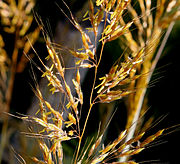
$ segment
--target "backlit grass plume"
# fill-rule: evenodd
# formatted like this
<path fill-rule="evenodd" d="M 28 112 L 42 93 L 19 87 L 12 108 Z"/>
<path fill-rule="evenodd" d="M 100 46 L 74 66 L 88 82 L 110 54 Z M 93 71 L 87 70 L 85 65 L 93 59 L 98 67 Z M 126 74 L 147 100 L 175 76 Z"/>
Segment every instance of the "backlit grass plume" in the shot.
<path fill-rule="evenodd" d="M 77 22 L 68 6 L 64 3 L 70 13 L 66 13 L 59 7 L 72 24 L 81 35 L 82 46 L 77 49 L 71 49 L 67 47 L 53 43 L 43 28 L 41 28 L 44 35 L 47 49 L 49 55 L 45 58 L 52 63 L 48 66 L 39 58 L 44 68 L 42 77 L 47 79 L 49 83 L 50 91 L 54 94 L 60 93 L 64 95 L 64 104 L 59 105 L 58 109 L 54 108 L 53 105 L 46 101 L 38 86 L 34 92 L 39 100 L 39 109 L 35 116 L 24 116 L 19 118 L 38 125 L 35 133 L 27 134 L 37 138 L 39 146 L 43 153 L 43 160 L 33 157 L 30 159 L 36 163 L 48 164 L 59 163 L 63 163 L 63 142 L 70 140 L 77 140 L 77 145 L 72 158 L 72 163 L 87 163 L 96 164 L 98 163 L 136 164 L 132 157 L 144 150 L 151 142 L 163 135 L 167 129 L 158 130 L 154 135 L 146 136 L 146 128 L 138 129 L 136 125 L 139 119 L 146 91 L 151 77 L 162 50 L 157 51 L 157 48 L 166 43 L 160 41 L 166 31 L 170 31 L 169 25 L 174 26 L 170 24 L 179 18 L 179 0 L 157 0 L 156 3 L 149 0 L 145 1 L 141 0 L 134 1 L 126 0 L 97 0 L 95 1 L 89 0 L 89 10 L 84 17 L 84 21 L 89 21 L 91 25 L 86 30 Z M 98 135 L 87 147 L 82 149 L 82 145 L 86 139 L 84 136 L 91 111 L 96 103 L 109 103 L 124 98 L 125 96 L 127 100 L 127 110 L 128 112 L 126 129 L 119 134 L 118 138 L 112 141 L 108 144 L 104 145 L 104 133 Z M 120 46 L 125 49 L 123 55 L 119 54 L 119 58 L 105 75 L 98 80 L 98 71 L 101 61 L 105 44 L 117 39 L 121 39 Z M 92 86 L 89 99 L 84 99 L 84 93 L 81 86 L 81 72 L 84 69 L 91 69 L 95 71 L 92 80 Z M 67 55 L 71 55 L 75 58 L 74 64 L 71 68 L 67 68 L 63 61 L 63 54 Z M 72 80 L 73 87 L 67 80 L 65 76 L 67 69 L 74 72 L 74 77 Z M 81 115 L 84 110 L 88 111 L 84 121 L 82 124 Z M 84 109 L 83 104 L 89 102 L 89 109 Z M 96 53 L 99 45 L 100 53 Z M 167 40 L 168 34 L 163 37 Z M 95 34 L 90 38 L 90 33 Z M 135 135 L 135 130 L 139 132 Z M 135 10 L 139 7 L 139 11 Z"/>

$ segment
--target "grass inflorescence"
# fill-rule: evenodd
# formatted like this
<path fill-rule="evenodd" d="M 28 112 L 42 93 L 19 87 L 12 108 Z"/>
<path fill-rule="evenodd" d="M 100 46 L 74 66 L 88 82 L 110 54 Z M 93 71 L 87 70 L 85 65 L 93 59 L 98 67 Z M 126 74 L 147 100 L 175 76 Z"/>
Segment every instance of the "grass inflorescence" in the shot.
<path fill-rule="evenodd" d="M 47 101 L 37 84 L 33 89 L 35 94 L 39 100 L 39 108 L 34 116 L 15 116 L 38 127 L 32 132 L 25 135 L 36 138 L 43 155 L 43 160 L 36 157 L 30 157 L 30 160 L 35 163 L 49 164 L 62 163 L 64 162 L 63 144 L 71 140 L 75 140 L 76 146 L 74 154 L 71 158 L 71 163 L 78 164 L 89 163 L 93 164 L 102 163 L 125 164 L 136 164 L 135 160 L 133 159 L 134 155 L 138 154 L 148 147 L 153 141 L 163 136 L 168 130 L 168 128 L 163 128 L 148 136 L 147 132 L 153 122 L 152 118 L 143 124 L 138 122 L 147 109 L 146 91 L 150 84 L 150 80 L 175 21 L 179 18 L 179 0 L 173 0 L 169 1 L 163 0 L 157 0 L 156 3 L 149 0 L 144 1 L 142 0 L 133 1 L 129 0 L 88 0 L 89 9 L 83 17 L 83 21 L 87 21 L 92 25 L 86 29 L 81 26 L 76 20 L 67 4 L 63 0 L 63 3 L 67 9 L 68 13 L 66 13 L 58 6 L 59 8 L 79 33 L 81 37 L 82 47 L 72 49 L 60 44 L 54 43 L 48 35 L 40 21 L 39 25 L 44 37 L 48 53 L 46 59 L 50 64 L 47 65 L 43 60 L 39 59 L 44 69 L 38 68 L 42 73 L 42 78 L 47 78 L 51 93 L 59 97 L 62 102 L 57 109 L 54 105 Z M 127 117 L 127 121 L 125 129 L 118 136 L 118 137 L 107 144 L 104 144 L 105 136 L 105 130 L 99 130 L 97 136 L 93 138 L 87 147 L 83 147 L 86 139 L 85 134 L 90 115 L 96 104 L 112 103 L 126 97 Z M 105 45 L 117 39 L 121 40 L 120 45 L 123 50 L 123 54 L 119 56 L 117 61 L 113 63 L 109 71 L 103 76 L 99 78 L 99 66 L 102 60 Z M 84 91 L 82 88 L 82 80 L 81 73 L 86 69 L 90 69 L 95 72 L 92 76 L 92 86 L 88 100 L 84 98 Z M 63 54 L 73 56 L 73 66 L 69 69 L 63 60 Z M 67 70 L 73 71 L 74 76 L 69 83 L 65 75 Z M 86 114 L 85 119 L 80 118 L 85 110 Z M 83 104 L 89 104 L 88 110 Z M 3 53 L 3 59 L 7 56 Z M 0 60 L 1 66 L 5 69 Z M 0 44 L 3 48 L 3 42 Z M 3 73 L 1 77 L 5 78 Z"/>

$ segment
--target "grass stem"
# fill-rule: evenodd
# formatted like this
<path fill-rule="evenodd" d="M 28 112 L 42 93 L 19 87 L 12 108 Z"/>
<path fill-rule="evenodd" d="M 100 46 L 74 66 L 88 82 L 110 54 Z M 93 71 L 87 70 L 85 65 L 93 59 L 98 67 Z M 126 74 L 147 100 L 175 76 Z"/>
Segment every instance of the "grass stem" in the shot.
<path fill-rule="evenodd" d="M 81 145 L 82 139 L 84 135 L 84 134 L 87 124 L 91 111 L 92 108 L 94 104 L 94 101 L 92 101 L 94 91 L 97 75 L 98 67 L 100 63 L 102 56 L 103 51 L 105 43 L 104 40 L 102 43 L 100 55 L 97 65 L 95 67 L 95 73 L 94 77 L 93 86 L 91 91 L 90 100 L 90 107 L 88 111 L 88 112 L 84 125 L 82 133 L 79 138 L 79 141 L 77 150 L 74 163 L 77 163 L 77 160 Z"/>

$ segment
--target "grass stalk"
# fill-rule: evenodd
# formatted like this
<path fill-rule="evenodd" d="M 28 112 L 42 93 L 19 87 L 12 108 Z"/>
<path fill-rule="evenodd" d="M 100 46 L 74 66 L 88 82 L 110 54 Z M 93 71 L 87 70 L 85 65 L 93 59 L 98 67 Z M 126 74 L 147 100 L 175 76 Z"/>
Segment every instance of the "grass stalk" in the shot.
<path fill-rule="evenodd" d="M 11 101 L 12 95 L 14 84 L 15 77 L 17 65 L 17 61 L 19 50 L 17 43 L 19 39 L 19 30 L 17 30 L 15 36 L 14 49 L 12 55 L 12 63 L 10 71 L 10 77 L 7 89 L 5 94 L 6 102 L 5 112 L 9 112 L 10 105 Z"/>
<path fill-rule="evenodd" d="M 94 90 L 97 77 L 98 66 L 99 66 L 101 60 L 104 47 L 105 43 L 103 40 L 102 45 L 100 55 L 97 65 L 95 67 L 95 73 L 94 78 L 93 85 L 90 97 L 90 107 L 88 111 L 88 112 L 84 125 L 83 130 L 79 138 L 79 141 L 77 150 L 74 163 L 77 163 L 77 160 L 81 145 L 82 139 L 84 135 L 87 124 L 91 111 L 92 108 L 94 104 L 94 101 L 92 101 Z"/>
<path fill-rule="evenodd" d="M 91 104 L 89 109 L 88 112 L 84 125 L 82 133 L 80 137 L 79 136 L 79 141 L 77 150 L 74 163 L 77 163 L 77 161 L 80 149 L 83 136 L 84 136 L 84 134 L 87 124 L 87 122 L 89 118 L 93 104 Z"/>
<path fill-rule="evenodd" d="M 7 112 L 8 113 L 10 109 L 10 107 L 12 96 L 14 84 L 15 77 L 17 64 L 17 60 L 19 51 L 19 49 L 17 45 L 17 42 L 19 34 L 19 30 L 18 29 L 16 33 L 15 40 L 14 49 L 12 55 L 12 63 L 10 71 L 10 77 L 7 89 L 5 94 L 5 98 L 6 102 L 4 112 Z M 2 157 L 5 146 L 6 142 L 7 144 L 7 139 L 8 123 L 8 115 L 4 115 L 3 122 L 2 133 L 1 131 L 2 136 L 1 141 L 0 158 L 0 164 L 2 161 Z"/>

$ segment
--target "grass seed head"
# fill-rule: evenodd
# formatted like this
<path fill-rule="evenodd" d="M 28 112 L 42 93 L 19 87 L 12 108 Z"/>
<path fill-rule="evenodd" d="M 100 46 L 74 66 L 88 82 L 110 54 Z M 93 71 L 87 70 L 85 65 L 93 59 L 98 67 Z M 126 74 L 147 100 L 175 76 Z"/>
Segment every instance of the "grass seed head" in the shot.
<path fill-rule="evenodd" d="M 163 130 L 160 130 L 156 133 L 153 135 L 152 135 L 147 138 L 141 143 L 140 144 L 141 149 L 143 147 L 144 147 L 150 143 L 163 134 L 163 131 L 166 129 L 161 129 Z"/>

